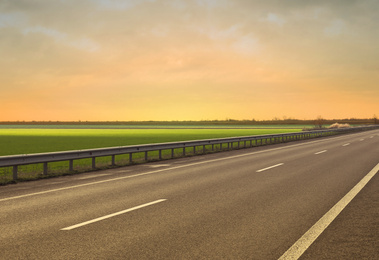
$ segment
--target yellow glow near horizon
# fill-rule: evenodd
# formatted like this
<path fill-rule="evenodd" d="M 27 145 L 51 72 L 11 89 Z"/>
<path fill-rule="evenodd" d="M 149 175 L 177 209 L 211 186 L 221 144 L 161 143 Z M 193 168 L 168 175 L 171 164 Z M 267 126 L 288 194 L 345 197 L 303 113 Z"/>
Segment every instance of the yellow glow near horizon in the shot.
<path fill-rule="evenodd" d="M 47 2 L 40 5 L 27 7 L 12 1 L 0 6 L 0 50 L 1 86 L 0 121 L 49 121 L 87 120 L 91 121 L 166 120 L 265 119 L 288 117 L 303 119 L 313 119 L 320 115 L 326 118 L 368 118 L 379 113 L 378 58 L 379 51 L 373 43 L 378 41 L 376 11 L 379 4 L 371 1 L 313 4 L 297 0 L 285 6 L 282 1 L 235 1 L 191 0 L 162 1 L 92 0 L 85 4 L 74 1 Z"/>

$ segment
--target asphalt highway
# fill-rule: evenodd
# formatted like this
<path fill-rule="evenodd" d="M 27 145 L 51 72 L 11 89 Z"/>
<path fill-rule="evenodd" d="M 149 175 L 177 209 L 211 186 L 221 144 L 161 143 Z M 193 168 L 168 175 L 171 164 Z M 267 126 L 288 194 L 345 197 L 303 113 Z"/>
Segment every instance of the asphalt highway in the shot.
<path fill-rule="evenodd" d="M 379 259 L 379 226 L 377 218 L 379 211 L 379 175 L 379 129 L 366 132 L 294 142 L 145 164 L 23 183 L 0 187 L 0 259 L 280 259 Z M 309 233 L 314 234 L 314 239 L 309 239 Z M 325 225 L 324 218 L 330 221 Z"/>

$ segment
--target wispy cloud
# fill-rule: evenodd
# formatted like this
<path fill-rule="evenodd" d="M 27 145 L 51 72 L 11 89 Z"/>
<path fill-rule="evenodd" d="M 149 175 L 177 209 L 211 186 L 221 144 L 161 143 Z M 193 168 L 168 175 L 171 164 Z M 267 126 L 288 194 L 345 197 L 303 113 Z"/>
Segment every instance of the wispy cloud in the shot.
<path fill-rule="evenodd" d="M 336 19 L 332 21 L 324 30 L 325 35 L 332 37 L 334 36 L 338 36 L 346 32 L 347 31 L 347 27 L 345 22 L 344 21 L 339 19 Z"/>
<path fill-rule="evenodd" d="M 230 6 L 232 3 L 232 1 L 226 0 L 195 0 L 196 3 L 201 7 L 206 7 L 210 8 L 221 7 L 219 6 L 223 7 Z"/>
<path fill-rule="evenodd" d="M 36 33 L 40 33 L 50 37 L 54 39 L 57 43 L 65 45 L 74 47 L 78 49 L 92 52 L 96 51 L 100 49 L 100 45 L 95 42 L 94 41 L 87 38 L 83 37 L 78 38 L 72 37 L 66 33 L 58 31 L 54 29 L 40 26 L 35 26 L 33 27 L 27 27 L 22 29 L 22 32 L 24 35 Z"/>
<path fill-rule="evenodd" d="M 18 27 L 25 22 L 25 18 L 23 15 L 15 13 L 0 13 L 0 28 L 13 27 Z"/>
<path fill-rule="evenodd" d="M 245 55 L 249 55 L 256 54 L 260 47 L 259 43 L 258 38 L 251 33 L 245 33 L 241 25 L 234 25 L 230 27 L 223 29 L 212 26 L 205 28 L 194 28 L 196 31 L 212 40 L 215 47 L 220 49 L 224 51 L 230 51 L 235 52 L 239 54 Z"/>
<path fill-rule="evenodd" d="M 277 25 L 282 26 L 286 23 L 285 19 L 281 18 L 279 15 L 272 13 L 268 13 L 266 18 L 264 19 L 269 22 Z"/>
<path fill-rule="evenodd" d="M 140 4 L 147 2 L 154 2 L 157 0 L 90 0 L 95 3 L 100 7 L 98 8 L 105 8 L 117 10 L 123 10 L 132 8 Z"/>

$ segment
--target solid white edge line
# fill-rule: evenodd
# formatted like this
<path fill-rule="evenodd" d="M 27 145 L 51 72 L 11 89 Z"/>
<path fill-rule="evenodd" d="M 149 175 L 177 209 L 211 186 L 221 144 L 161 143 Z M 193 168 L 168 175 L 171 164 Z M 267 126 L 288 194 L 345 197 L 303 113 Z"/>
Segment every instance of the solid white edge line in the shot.
<path fill-rule="evenodd" d="M 141 176 L 147 175 L 160 172 L 172 170 L 180 168 L 190 167 L 191 166 L 209 163 L 219 161 L 231 159 L 248 156 L 256 154 L 264 153 L 274 151 L 281 150 L 294 147 L 302 146 L 315 143 L 319 143 L 328 141 L 332 139 L 333 140 L 344 138 L 347 136 L 337 136 L 339 137 L 334 137 L 326 139 L 307 142 L 298 144 L 290 145 L 282 147 L 269 149 L 260 151 L 227 157 L 200 162 L 189 164 L 173 167 L 142 173 L 133 175 L 120 177 L 99 181 L 76 185 L 55 189 L 32 193 L 21 195 L 0 199 L 0 202 L 27 197 L 44 194 L 59 191 L 71 189 L 81 187 L 98 184 L 125 179 Z M 362 133 L 352 134 L 357 135 Z M 131 170 L 125 170 L 126 172 Z"/>
<path fill-rule="evenodd" d="M 325 150 L 315 153 L 315 155 L 321 154 L 327 152 L 327 150 Z"/>
<path fill-rule="evenodd" d="M 277 260 L 287 260 L 291 259 L 295 260 L 300 258 L 300 257 L 318 237 L 341 212 L 353 199 L 365 186 L 375 175 L 379 170 L 379 163 L 356 185 L 336 204 L 320 219 L 316 223 L 298 240 Z"/>
<path fill-rule="evenodd" d="M 255 171 L 257 172 L 261 172 L 277 167 L 282 165 L 285 163 L 280 163 L 275 165 L 262 169 Z"/>
<path fill-rule="evenodd" d="M 347 143 L 342 146 L 347 146 L 351 144 L 352 143 Z"/>
<path fill-rule="evenodd" d="M 165 199 L 161 199 L 148 203 L 144 204 L 131 208 L 121 211 L 111 214 L 101 217 L 91 220 L 74 225 L 65 228 L 59 229 L 62 231 L 66 231 L 74 229 L 80 227 L 96 222 L 106 219 L 123 214 L 129 212 L 145 207 L 155 204 L 165 201 L 167 200 Z"/>

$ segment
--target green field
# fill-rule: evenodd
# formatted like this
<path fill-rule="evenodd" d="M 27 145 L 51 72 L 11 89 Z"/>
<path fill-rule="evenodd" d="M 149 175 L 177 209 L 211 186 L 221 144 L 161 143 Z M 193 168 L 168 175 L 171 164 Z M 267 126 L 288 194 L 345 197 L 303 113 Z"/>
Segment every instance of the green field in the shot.
<path fill-rule="evenodd" d="M 9 155 L 74 150 L 131 145 L 180 141 L 230 137 L 279 133 L 298 132 L 302 129 L 30 129 L 24 128 L 22 129 L 0 129 L 0 156 Z"/>
<path fill-rule="evenodd" d="M 184 127 L 180 127 L 161 129 L 154 128 L 148 129 L 138 128 L 140 129 L 119 129 L 110 127 L 106 129 L 97 129 L 96 126 L 84 126 L 80 129 L 72 129 L 68 126 L 64 126 L 58 129 L 50 127 L 29 128 L 25 126 L 12 128 L 12 127 L 0 127 L 0 156 L 13 155 L 75 150 L 132 145 L 194 140 L 256 135 L 280 133 L 297 132 L 301 131 L 300 127 L 296 129 L 289 128 L 263 129 L 267 127 L 255 129 L 245 129 L 227 128 L 221 129 L 209 128 L 189 129 Z M 31 179 L 40 178 L 43 170 L 41 164 L 36 164 L 19 167 L 19 175 L 20 179 Z M 57 162 L 55 163 L 49 163 L 49 171 L 53 174 L 63 174 L 67 172 L 67 162 Z M 76 172 L 91 170 L 91 159 L 84 159 L 74 161 Z M 0 168 L 0 183 L 6 183 L 11 181 L 12 171 L 11 167 Z M 104 168 L 109 167 L 110 161 L 109 157 L 97 158 L 96 165 L 100 168 Z M 128 155 L 118 155 L 116 159 L 116 165 L 125 165 L 129 163 Z M 144 154 L 133 154 L 133 159 L 143 161 Z M 157 152 L 149 152 L 149 159 L 153 160 L 157 158 Z M 171 151 L 163 151 L 163 158 L 169 158 L 171 155 Z M 181 156 L 181 152 L 179 148 L 175 155 Z"/>
<path fill-rule="evenodd" d="M 104 124 L 82 125 L 46 125 L 21 125 L 0 125 L 0 129 L 302 129 L 306 127 L 311 127 L 311 125 L 145 125 L 108 125 Z"/>

